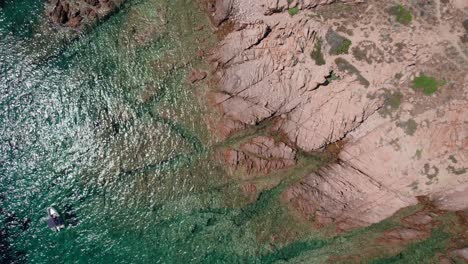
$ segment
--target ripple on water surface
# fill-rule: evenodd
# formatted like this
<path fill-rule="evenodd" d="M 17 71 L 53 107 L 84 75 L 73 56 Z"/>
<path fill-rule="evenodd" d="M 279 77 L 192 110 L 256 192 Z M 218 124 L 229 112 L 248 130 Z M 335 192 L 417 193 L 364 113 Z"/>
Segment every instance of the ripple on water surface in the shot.
<path fill-rule="evenodd" d="M 285 255 L 268 255 L 271 249 L 258 247 L 255 223 L 249 224 L 249 219 L 257 216 L 257 208 L 241 210 L 224 207 L 222 188 L 216 187 L 225 183 L 225 174 L 210 158 L 209 134 L 201 121 L 201 113 L 206 110 L 199 105 L 184 82 L 189 65 L 200 64 L 193 56 L 199 47 L 207 47 L 214 38 L 207 32 L 208 22 L 192 1 L 131 0 L 115 15 L 78 39 L 50 32 L 42 15 L 42 0 L 6 0 L 0 11 L 0 131 L 1 135 L 0 188 L 2 230 L 0 239 L 2 260 L 35 263 L 144 263 L 235 262 L 253 260 L 268 262 L 293 256 L 305 248 L 320 248 L 321 243 L 298 244 Z M 43 219 L 46 207 L 53 205 L 66 216 L 67 229 L 59 233 L 49 232 Z M 204 23 L 206 30 L 194 30 Z"/>

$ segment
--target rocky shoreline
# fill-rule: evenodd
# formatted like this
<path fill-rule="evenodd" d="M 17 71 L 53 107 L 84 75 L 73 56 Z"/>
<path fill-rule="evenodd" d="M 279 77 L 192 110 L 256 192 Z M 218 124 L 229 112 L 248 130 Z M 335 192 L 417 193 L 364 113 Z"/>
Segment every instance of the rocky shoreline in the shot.
<path fill-rule="evenodd" d="M 101 20 L 106 18 L 115 12 L 126 0 L 80 0 L 76 1 L 64 0 L 46 0 L 46 13 L 50 20 L 55 25 L 72 29 L 81 30 L 88 26 L 91 26 Z"/>
<path fill-rule="evenodd" d="M 440 208 L 457 211 L 468 209 L 468 86 L 465 72 L 468 58 L 467 45 L 462 41 L 465 33 L 463 26 L 466 7 L 452 1 L 436 1 L 426 4 L 403 1 L 401 5 L 384 1 L 356 1 L 272 0 L 258 1 L 236 0 L 216 0 L 206 4 L 214 24 L 220 31 L 230 28 L 209 58 L 214 68 L 212 79 L 215 84 L 211 96 L 222 117 L 212 129 L 221 140 L 268 120 L 272 131 L 285 136 L 279 141 L 263 136 L 244 143 L 240 148 L 224 149 L 224 160 L 230 167 L 250 173 L 267 173 L 294 166 L 295 151 L 319 152 L 331 144 L 345 142 L 337 157 L 337 161 L 307 175 L 283 193 L 283 199 L 306 219 L 314 219 L 320 225 L 335 224 L 339 230 L 347 230 L 380 222 L 401 209 L 418 203 L 417 196 L 428 196 Z M 436 92 L 428 93 L 419 91 L 414 81 L 429 76 L 437 80 Z M 401 16 L 396 10 L 408 11 Z"/>
<path fill-rule="evenodd" d="M 246 207 L 253 204 L 251 211 L 257 213 L 255 205 L 265 193 L 275 189 L 273 203 L 304 225 L 287 231 L 290 241 L 297 239 L 296 230 L 304 226 L 337 232 L 343 232 L 369 226 L 393 218 L 406 209 L 422 206 L 419 211 L 406 214 L 401 225 L 386 229 L 368 240 L 395 249 L 430 237 L 433 230 L 443 225 L 439 220 L 455 210 L 458 218 L 454 220 L 453 244 L 443 260 L 450 261 L 449 255 L 463 255 L 465 234 L 461 231 L 466 224 L 468 204 L 468 87 L 466 74 L 468 61 L 466 6 L 462 1 L 447 0 L 394 2 L 371 0 L 199 0 L 202 6 L 209 14 L 219 42 L 212 51 L 199 51 L 196 56 L 207 59 L 212 69 L 192 69 L 185 81 L 194 86 L 195 94 L 200 86 L 209 85 L 208 100 L 219 115 L 215 118 L 205 118 L 213 133 L 216 156 L 228 168 L 230 181 L 226 190 L 220 187 L 226 197 L 226 207 Z M 126 0 L 47 0 L 46 14 L 54 26 L 81 31 L 116 12 Z M 141 27 L 135 38 L 141 46 L 157 38 L 158 26 L 149 29 Z M 154 67 L 156 71 L 172 66 L 177 62 L 170 60 Z M 148 101 L 153 95 L 150 86 L 141 101 Z M 264 239 L 272 244 L 277 238 L 273 235 Z M 358 264 L 363 256 L 355 256 Z M 161 25 L 168 23 L 161 18 Z M 278 220 L 280 226 L 287 223 Z"/>

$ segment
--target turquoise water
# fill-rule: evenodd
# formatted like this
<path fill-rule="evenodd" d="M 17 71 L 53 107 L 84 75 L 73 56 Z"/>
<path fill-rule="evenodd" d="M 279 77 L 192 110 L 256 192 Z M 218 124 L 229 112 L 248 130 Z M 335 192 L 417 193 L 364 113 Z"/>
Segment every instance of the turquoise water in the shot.
<path fill-rule="evenodd" d="M 258 227 L 251 220 L 259 215 L 250 209 L 227 208 L 223 186 L 230 185 L 225 172 L 211 158 L 210 136 L 201 118 L 206 110 L 193 94 L 193 89 L 186 85 L 186 74 L 192 66 L 203 67 L 203 63 L 194 56 L 199 48 L 208 48 L 214 40 L 205 17 L 191 1 L 131 0 L 116 14 L 79 38 L 75 38 L 51 30 L 43 17 L 43 0 L 6 0 L 0 12 L 0 147 L 1 251 L 2 263 L 211 263 L 268 262 L 297 256 L 295 246 L 302 249 L 320 247 L 320 243 L 299 244 L 277 251 L 258 241 Z M 44 220 L 46 207 L 54 205 L 66 218 L 67 228 L 63 232 L 53 233 L 48 229 Z"/>

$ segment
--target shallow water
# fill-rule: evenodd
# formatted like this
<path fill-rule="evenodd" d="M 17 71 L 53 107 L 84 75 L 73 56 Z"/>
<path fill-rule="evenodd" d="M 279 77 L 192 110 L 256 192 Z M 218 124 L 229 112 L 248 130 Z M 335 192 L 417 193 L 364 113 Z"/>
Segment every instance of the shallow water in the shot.
<path fill-rule="evenodd" d="M 186 71 L 192 63 L 197 46 L 189 41 L 201 36 L 193 29 L 193 25 L 207 22 L 190 1 L 131 1 L 116 15 L 90 32 L 74 40 L 57 36 L 44 30 L 41 1 L 7 1 L 0 12 L 1 111 L 0 115 L 1 151 L 1 179 L 2 219 L 5 223 L 5 233 L 2 237 L 3 257 L 21 262 L 25 260 L 32 263 L 82 262 L 98 261 L 102 263 L 165 262 L 191 260 L 203 257 L 207 249 L 194 242 L 196 225 L 205 226 L 215 215 L 209 212 L 197 213 L 197 209 L 206 209 L 217 204 L 204 201 L 203 192 L 210 186 L 197 184 L 215 171 L 210 164 L 206 129 L 200 121 L 201 108 L 185 84 Z M 56 234 L 47 229 L 43 219 L 46 207 L 53 205 L 67 217 L 67 231 Z M 203 239 L 212 244 L 217 242 L 217 237 Z"/>

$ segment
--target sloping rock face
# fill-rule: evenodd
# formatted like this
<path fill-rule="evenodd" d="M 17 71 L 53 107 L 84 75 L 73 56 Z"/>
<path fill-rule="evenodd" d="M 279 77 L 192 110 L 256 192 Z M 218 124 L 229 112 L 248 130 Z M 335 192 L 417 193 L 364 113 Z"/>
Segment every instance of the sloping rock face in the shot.
<path fill-rule="evenodd" d="M 266 0 L 264 6 L 265 10 L 264 15 L 270 15 L 274 13 L 281 12 L 287 10 L 291 8 L 298 8 L 299 10 L 308 9 L 315 7 L 319 5 L 331 4 L 337 0 L 294 0 L 290 1 L 286 0 Z M 346 0 L 342 2 L 361 2 L 354 0 Z"/>
<path fill-rule="evenodd" d="M 467 126 L 468 121 L 466 108 L 461 105 L 456 104 L 446 109 L 445 119 L 441 120 L 437 115 L 436 111 L 429 111 L 419 117 L 416 122 L 427 126 L 418 130 L 412 135 L 402 135 L 402 129 L 393 123 L 382 122 L 373 129 L 365 132 L 356 130 L 355 139 L 346 145 L 339 156 L 339 162 L 323 169 L 306 177 L 302 183 L 289 189 L 286 195 L 286 199 L 297 204 L 312 204 L 307 211 L 301 210 L 305 215 L 316 216 L 319 222 L 325 224 L 334 222 L 346 229 L 357 226 L 369 225 L 390 216 L 399 209 L 417 203 L 416 196 L 432 194 L 438 196 L 438 192 L 443 190 L 446 194 L 453 191 L 467 192 L 463 185 L 466 181 L 466 175 L 454 173 L 453 168 L 454 163 L 449 159 L 451 153 L 461 165 L 460 169 L 468 163 L 467 142 L 468 133 Z M 466 200 L 459 200 L 455 197 L 465 197 L 460 193 L 456 196 L 448 199 L 453 205 L 444 209 L 461 210 L 466 209 Z M 418 149 L 423 149 L 420 156 L 416 154 Z"/>
<path fill-rule="evenodd" d="M 233 0 L 216 0 L 214 7 L 212 19 L 213 23 L 217 26 L 218 26 L 222 23 L 228 19 L 232 11 L 233 5 Z"/>
<path fill-rule="evenodd" d="M 103 19 L 118 9 L 125 0 L 79 0 L 75 1 L 67 0 L 47 0 L 46 5 L 46 12 L 52 22 L 57 25 L 75 29 L 80 29 L 86 25 L 90 25 L 96 22 L 100 19 Z"/>
<path fill-rule="evenodd" d="M 432 6 L 410 6 L 416 16 L 410 25 L 399 24 L 391 12 L 392 4 L 384 1 L 350 1 L 346 4 L 329 1 L 257 1 L 235 0 L 230 2 L 231 7 L 230 16 L 236 24 L 235 30 L 225 37 L 212 57 L 219 86 L 215 94 L 215 103 L 222 113 L 219 132 L 221 139 L 236 131 L 269 119 L 278 119 L 277 128 L 299 149 L 306 151 L 319 151 L 329 144 L 342 140 L 347 142 L 339 155 L 337 162 L 307 176 L 301 182 L 285 191 L 283 198 L 307 218 L 312 218 L 322 224 L 336 223 L 343 230 L 378 222 L 388 217 L 401 208 L 418 203 L 415 196 L 428 195 L 448 209 L 459 210 L 468 208 L 467 199 L 459 199 L 468 192 L 468 122 L 467 118 L 468 92 L 466 78 L 467 48 L 459 38 L 464 35 L 463 12 L 448 2 L 438 2 Z M 413 78 L 422 72 L 444 80 L 438 92 L 429 97 L 411 87 Z M 292 17 L 286 10 L 296 6 L 302 11 Z"/>
<path fill-rule="evenodd" d="M 275 140 L 266 136 L 258 136 L 243 144 L 237 149 L 226 149 L 224 152 L 224 158 L 227 164 L 231 166 L 234 169 L 245 169 L 246 177 L 255 176 L 254 174 L 267 174 L 271 172 L 290 167 L 296 164 L 296 151 L 282 142 L 275 142 Z"/>

